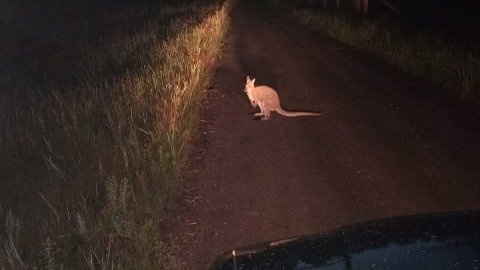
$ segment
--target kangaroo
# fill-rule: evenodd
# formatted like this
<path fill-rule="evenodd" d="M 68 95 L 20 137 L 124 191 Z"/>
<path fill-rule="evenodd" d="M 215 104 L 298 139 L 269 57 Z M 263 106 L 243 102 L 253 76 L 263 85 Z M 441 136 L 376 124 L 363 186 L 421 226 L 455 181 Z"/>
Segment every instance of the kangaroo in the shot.
<path fill-rule="evenodd" d="M 253 108 L 259 106 L 261 111 L 259 113 L 255 113 L 254 116 L 260 116 L 262 120 L 268 120 L 270 117 L 270 112 L 275 111 L 280 114 L 286 116 L 290 117 L 301 116 L 320 115 L 320 113 L 312 112 L 288 111 L 283 109 L 280 104 L 280 100 L 278 95 L 276 91 L 270 87 L 266 86 L 254 86 L 255 78 L 251 79 L 247 76 L 245 91 L 250 101 Z"/>

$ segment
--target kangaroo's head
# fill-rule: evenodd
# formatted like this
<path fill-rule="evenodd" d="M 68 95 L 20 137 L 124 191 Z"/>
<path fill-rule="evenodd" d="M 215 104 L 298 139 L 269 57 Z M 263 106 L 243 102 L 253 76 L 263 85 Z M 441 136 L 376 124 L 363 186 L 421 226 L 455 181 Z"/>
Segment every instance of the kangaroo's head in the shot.
<path fill-rule="evenodd" d="M 253 89 L 255 86 L 254 87 L 255 78 L 251 79 L 249 78 L 251 77 L 247 76 L 246 81 L 245 87 L 244 91 L 247 92 L 248 92 L 249 89 Z"/>
<path fill-rule="evenodd" d="M 254 93 L 255 84 L 254 86 L 255 78 L 251 79 L 249 78 L 251 77 L 247 76 L 245 87 L 244 91 L 245 91 L 250 101 L 253 108 L 254 108 L 257 106 L 257 102 L 254 97 Z"/>

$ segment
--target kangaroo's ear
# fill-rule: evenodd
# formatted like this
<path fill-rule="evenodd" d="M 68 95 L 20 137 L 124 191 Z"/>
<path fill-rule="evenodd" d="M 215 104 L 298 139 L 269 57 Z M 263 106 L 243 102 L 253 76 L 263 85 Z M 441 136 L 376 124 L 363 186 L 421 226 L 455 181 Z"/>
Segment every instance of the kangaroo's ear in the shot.
<path fill-rule="evenodd" d="M 255 78 L 254 77 L 251 81 L 253 84 L 255 82 Z"/>
<path fill-rule="evenodd" d="M 247 81 L 250 81 L 250 77 L 248 75 L 247 77 Z"/>

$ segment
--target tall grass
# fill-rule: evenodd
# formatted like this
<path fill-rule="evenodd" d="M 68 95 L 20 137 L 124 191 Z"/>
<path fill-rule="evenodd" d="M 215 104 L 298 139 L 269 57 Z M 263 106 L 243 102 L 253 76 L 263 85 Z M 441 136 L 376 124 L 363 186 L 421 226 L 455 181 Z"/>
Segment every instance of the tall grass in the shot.
<path fill-rule="evenodd" d="M 383 25 L 372 20 L 353 18 L 341 13 L 335 14 L 304 9 L 296 9 L 291 7 L 288 14 L 301 23 L 321 31 L 342 42 L 372 53 L 386 60 L 406 72 L 415 76 L 424 77 L 436 84 L 452 91 L 455 96 L 468 100 L 480 101 L 480 55 L 460 42 L 449 41 L 445 38 L 428 30 L 423 30 L 413 34 L 406 34 L 397 27 Z"/>
<path fill-rule="evenodd" d="M 170 244 L 161 241 L 160 223 L 163 213 L 163 202 L 180 179 L 188 156 L 188 144 L 193 136 L 197 112 L 221 51 L 223 39 L 227 30 L 229 3 L 198 1 L 168 5 L 149 2 L 144 6 L 127 7 L 108 17 L 123 27 L 106 26 L 111 35 L 91 35 L 81 31 L 82 39 L 56 37 L 59 50 L 51 54 L 36 46 L 24 54 L 26 59 L 4 63 L 0 68 L 0 123 L 4 127 L 0 135 L 1 162 L 0 241 L 0 269 L 58 268 L 91 269 L 170 269 L 181 267 L 181 262 L 169 255 Z M 41 42 L 51 43 L 51 36 Z"/>

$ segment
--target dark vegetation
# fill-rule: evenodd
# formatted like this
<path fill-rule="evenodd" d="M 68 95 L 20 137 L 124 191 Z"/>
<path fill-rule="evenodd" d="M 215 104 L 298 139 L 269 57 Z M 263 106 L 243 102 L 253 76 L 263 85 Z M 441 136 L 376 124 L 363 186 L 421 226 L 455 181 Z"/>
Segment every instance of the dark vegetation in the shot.
<path fill-rule="evenodd" d="M 368 10 L 355 9 L 354 0 L 326 1 L 321 0 L 307 1 L 302 0 L 294 1 L 269 1 L 281 7 L 283 11 L 300 22 L 325 33 L 347 44 L 372 53 L 413 76 L 426 78 L 435 84 L 448 90 L 449 95 L 469 103 L 479 104 L 480 98 L 480 33 L 477 29 L 480 23 L 480 1 L 428 1 L 372 0 L 368 1 Z"/>
<path fill-rule="evenodd" d="M 161 240 L 160 222 L 165 201 L 180 180 L 197 120 L 197 111 L 219 55 L 227 25 L 227 5 L 222 1 L 92 1 L 45 1 L 13 0 L 0 3 L 0 153 L 0 269 L 62 268 L 87 269 L 155 269 L 180 267 L 181 263 L 170 255 L 168 243 Z"/>

